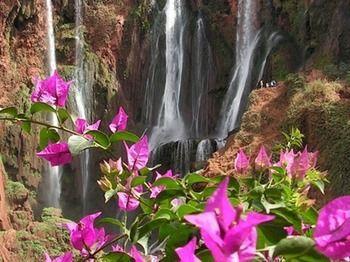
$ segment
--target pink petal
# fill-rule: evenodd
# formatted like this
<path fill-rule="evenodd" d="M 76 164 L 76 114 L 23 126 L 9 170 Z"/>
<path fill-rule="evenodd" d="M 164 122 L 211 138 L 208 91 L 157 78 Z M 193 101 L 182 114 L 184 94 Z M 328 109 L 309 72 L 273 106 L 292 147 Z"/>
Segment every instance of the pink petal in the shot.
<path fill-rule="evenodd" d="M 124 144 L 127 154 L 129 171 L 131 172 L 139 170 L 145 167 L 148 161 L 149 155 L 148 141 L 147 136 L 144 136 L 136 143 L 129 148 L 128 147 L 126 143 L 124 141 Z"/>
<path fill-rule="evenodd" d="M 235 165 L 235 170 L 240 173 L 244 173 L 248 170 L 249 164 L 249 159 L 246 155 L 242 149 L 240 149 L 238 153 L 234 163 Z"/>
<path fill-rule="evenodd" d="M 138 208 L 139 204 L 140 204 L 138 200 L 134 198 L 129 194 L 123 192 L 119 192 L 117 193 L 118 197 L 118 205 L 120 209 L 127 211 L 132 211 Z"/>
<path fill-rule="evenodd" d="M 72 156 L 69 150 L 68 144 L 64 142 L 58 142 L 60 143 L 52 144 L 48 145 L 45 149 L 40 152 L 39 151 L 36 155 L 50 162 L 51 166 L 57 166 L 67 164 L 71 162 L 72 160 Z"/>
<path fill-rule="evenodd" d="M 236 210 L 232 207 L 231 203 L 228 198 L 227 194 L 227 190 L 229 179 L 228 177 L 223 180 L 223 181 L 216 190 L 206 203 L 205 212 L 213 212 L 217 215 L 217 219 L 221 227 L 226 231 L 228 230 L 228 229 L 237 218 L 237 214 Z"/>
<path fill-rule="evenodd" d="M 340 197 L 332 201 L 325 206 L 321 209 L 319 215 L 314 233 L 314 237 L 316 244 L 318 250 L 330 258 L 336 260 L 345 258 L 350 256 L 350 196 L 343 196 L 345 197 Z"/>
<path fill-rule="evenodd" d="M 78 118 L 75 122 L 75 128 L 76 132 L 80 134 L 84 134 L 85 131 L 87 127 L 87 121 L 84 119 Z"/>
<path fill-rule="evenodd" d="M 262 145 L 260 148 L 259 152 L 255 160 L 255 164 L 257 168 L 267 168 L 271 166 L 271 158 L 267 153 L 265 147 Z"/>
<path fill-rule="evenodd" d="M 102 213 L 103 212 L 96 212 L 98 213 L 91 214 L 86 216 L 80 220 L 80 223 L 84 224 L 86 227 L 90 227 L 93 228 L 94 226 L 94 222 L 98 216 L 99 217 Z"/>
<path fill-rule="evenodd" d="M 31 96 L 32 102 L 42 102 L 61 107 L 64 107 L 68 96 L 69 87 L 72 82 L 65 82 L 55 70 L 53 75 L 43 80 L 35 79 L 35 89 Z"/>
<path fill-rule="evenodd" d="M 184 216 L 185 220 L 199 228 L 201 231 L 202 235 L 205 231 L 213 242 L 214 241 L 217 245 L 221 246 L 223 245 L 223 241 L 221 238 L 221 233 L 219 225 L 216 216 L 217 215 L 213 212 L 204 212 L 199 214 L 193 215 L 188 215 Z"/>
<path fill-rule="evenodd" d="M 118 113 L 113 119 L 110 125 L 109 124 L 109 129 L 114 133 L 118 131 L 122 131 L 126 129 L 128 119 L 128 115 L 127 115 L 122 107 L 120 107 Z"/>
<path fill-rule="evenodd" d="M 66 253 L 52 260 L 47 253 L 45 253 L 46 261 L 47 262 L 72 262 L 73 260 L 73 254 L 70 252 L 66 252 Z"/>
<path fill-rule="evenodd" d="M 200 261 L 198 257 L 195 255 L 196 245 L 197 240 L 195 236 L 193 239 L 184 246 L 176 249 L 175 250 L 180 260 L 180 262 L 198 262 Z"/>
<path fill-rule="evenodd" d="M 135 262 L 145 262 L 145 260 L 141 254 L 134 245 L 133 245 L 130 252 L 131 257 L 134 258 Z"/>

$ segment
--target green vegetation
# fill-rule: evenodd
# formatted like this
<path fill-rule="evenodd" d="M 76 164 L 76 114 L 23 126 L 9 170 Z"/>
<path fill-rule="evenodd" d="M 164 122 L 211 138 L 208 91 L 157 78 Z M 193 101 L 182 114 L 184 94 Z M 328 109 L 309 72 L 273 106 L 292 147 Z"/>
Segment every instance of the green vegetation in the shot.
<path fill-rule="evenodd" d="M 288 86 L 292 90 L 290 100 L 290 104 L 287 114 L 287 119 L 284 125 L 284 130 L 288 130 L 292 126 L 296 125 L 305 135 L 306 141 L 320 150 L 321 154 L 320 159 L 320 166 L 325 170 L 329 170 L 329 179 L 331 183 L 330 193 L 334 195 L 342 195 L 350 191 L 350 168 L 348 164 L 350 159 L 350 102 L 339 99 L 339 92 L 343 88 L 338 82 L 330 82 L 323 80 L 316 80 L 310 83 L 305 84 L 302 77 L 294 75 L 289 77 Z"/>

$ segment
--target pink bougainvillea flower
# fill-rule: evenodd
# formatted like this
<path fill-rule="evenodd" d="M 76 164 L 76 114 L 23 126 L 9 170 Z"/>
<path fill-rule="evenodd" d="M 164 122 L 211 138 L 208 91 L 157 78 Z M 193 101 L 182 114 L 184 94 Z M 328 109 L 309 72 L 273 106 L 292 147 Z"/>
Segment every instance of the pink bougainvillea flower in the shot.
<path fill-rule="evenodd" d="M 292 167 L 294 163 L 295 157 L 296 155 L 293 150 L 288 151 L 287 149 L 285 152 L 281 151 L 280 155 L 280 159 L 278 163 L 275 165 L 277 166 L 285 168 L 287 172 L 287 174 L 291 179 L 292 175 Z"/>
<path fill-rule="evenodd" d="M 116 132 L 125 130 L 127 125 L 128 120 L 128 116 L 125 112 L 123 108 L 124 107 L 120 107 L 118 112 L 116 116 L 113 119 L 109 126 L 109 129 L 114 133 Z"/>
<path fill-rule="evenodd" d="M 128 162 L 128 167 L 130 172 L 138 171 L 139 170 L 145 167 L 148 161 L 149 157 L 149 153 L 148 140 L 147 136 L 143 136 L 140 140 L 129 148 L 127 144 L 124 141 L 124 145 L 126 150 Z"/>
<path fill-rule="evenodd" d="M 237 155 L 234 163 L 235 169 L 237 172 L 242 174 L 246 172 L 248 170 L 249 164 L 249 159 L 246 155 L 242 149 L 240 149 Z"/>
<path fill-rule="evenodd" d="M 132 211 L 138 208 L 139 204 L 140 204 L 139 200 L 138 200 L 129 193 L 121 192 L 119 192 L 117 193 L 118 197 L 118 205 L 121 210 L 128 211 Z"/>
<path fill-rule="evenodd" d="M 260 148 L 259 152 L 255 160 L 255 164 L 256 168 L 260 169 L 264 169 L 268 168 L 272 165 L 271 162 L 271 156 L 268 155 L 266 150 L 264 146 L 262 145 Z"/>
<path fill-rule="evenodd" d="M 164 189 L 165 191 L 166 187 L 162 185 L 160 186 L 155 186 L 151 187 L 151 191 L 150 198 L 156 198 L 160 192 L 161 193 Z M 174 177 L 172 170 L 168 170 L 164 175 L 162 175 L 158 172 L 156 172 L 157 175 L 155 181 L 156 181 L 161 178 L 165 177 L 172 178 Z"/>
<path fill-rule="evenodd" d="M 300 179 L 304 179 L 306 173 L 310 167 L 309 159 L 309 155 L 307 151 L 307 148 L 305 148 L 303 152 L 299 152 L 295 158 L 291 167 L 291 173 L 293 178 Z"/>
<path fill-rule="evenodd" d="M 76 132 L 80 134 L 84 134 L 87 131 L 94 130 L 98 130 L 101 122 L 101 120 L 99 120 L 93 124 L 89 125 L 85 119 L 78 118 L 75 122 L 75 126 Z"/>
<path fill-rule="evenodd" d="M 344 196 L 336 199 L 332 201 L 325 206 L 321 209 L 319 215 L 314 233 L 314 239 L 316 243 L 316 247 L 318 251 L 330 258 L 334 260 L 341 260 L 350 257 L 350 196 Z"/>
<path fill-rule="evenodd" d="M 175 250 L 180 260 L 180 262 L 200 262 L 200 260 L 195 254 L 197 240 L 195 236 L 193 239 L 184 246 L 182 247 L 180 247 Z"/>
<path fill-rule="evenodd" d="M 257 238 L 256 226 L 260 224 L 274 219 L 274 216 L 265 215 L 254 212 L 249 212 L 243 219 L 241 216 L 242 208 L 233 208 L 228 198 L 227 193 L 228 179 L 225 179 L 214 193 L 208 200 L 204 212 L 196 215 L 189 215 L 185 216 L 185 219 L 199 228 L 203 240 L 205 244 L 211 252 L 215 261 L 220 262 L 239 261 L 241 262 L 252 261 L 255 255 Z"/>
<path fill-rule="evenodd" d="M 123 247 L 122 247 L 118 245 L 114 245 L 113 247 L 112 245 L 112 252 L 124 253 L 129 255 L 130 257 L 134 259 L 135 262 L 144 262 L 146 261 L 143 256 L 137 249 L 134 245 L 131 247 L 130 252 L 126 252 Z M 151 260 L 149 260 L 153 262 L 160 261 L 157 259 L 152 259 L 155 257 L 151 256 L 150 255 Z"/>
<path fill-rule="evenodd" d="M 50 257 L 46 252 L 45 254 L 46 262 L 73 262 L 73 256 L 72 252 L 66 252 L 66 253 L 60 256 L 53 259 L 51 258 Z"/>
<path fill-rule="evenodd" d="M 100 164 L 100 168 L 102 172 L 102 173 L 107 174 L 115 173 L 119 174 L 123 173 L 122 160 L 120 157 L 117 161 L 111 160 L 110 158 L 108 162 L 104 160 L 103 163 Z"/>
<path fill-rule="evenodd" d="M 82 219 L 77 223 L 73 222 L 67 223 L 66 226 L 70 233 L 70 240 L 71 244 L 75 249 L 80 251 L 81 255 L 85 257 L 94 252 L 104 245 L 108 241 L 110 237 L 105 234 L 104 228 L 94 228 L 94 222 L 97 217 L 101 215 L 101 211 L 87 216 Z"/>
<path fill-rule="evenodd" d="M 287 226 L 285 227 L 284 228 L 284 229 L 289 237 L 290 236 L 300 235 L 300 233 L 296 230 L 295 230 L 294 226 Z M 311 227 L 311 225 L 305 224 L 302 223 L 302 232 L 303 234 L 307 232 Z"/>
<path fill-rule="evenodd" d="M 47 78 L 42 80 L 38 78 L 34 80 L 35 82 L 35 89 L 31 96 L 31 102 L 43 102 L 52 105 L 60 107 L 64 107 L 68 96 L 69 88 L 71 81 L 67 82 L 55 71 L 53 75 Z"/>
<path fill-rule="evenodd" d="M 57 143 L 48 145 L 45 149 L 37 153 L 36 155 L 50 162 L 51 166 L 57 166 L 67 164 L 71 162 L 72 160 L 72 156 L 69 150 L 68 144 L 64 142 L 61 142 Z"/>
<path fill-rule="evenodd" d="M 145 260 L 141 254 L 134 245 L 133 245 L 130 251 L 130 254 L 133 259 L 134 257 L 135 262 L 145 262 Z"/>

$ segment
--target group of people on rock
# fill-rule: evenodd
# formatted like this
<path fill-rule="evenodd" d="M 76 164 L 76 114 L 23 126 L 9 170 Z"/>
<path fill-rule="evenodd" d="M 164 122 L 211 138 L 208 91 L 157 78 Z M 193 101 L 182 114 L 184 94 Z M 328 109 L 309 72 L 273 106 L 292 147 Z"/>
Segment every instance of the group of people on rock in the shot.
<path fill-rule="evenodd" d="M 273 80 L 270 82 L 265 82 L 262 80 L 260 80 L 258 84 L 258 88 L 263 88 L 276 87 L 277 85 L 277 81 Z"/>

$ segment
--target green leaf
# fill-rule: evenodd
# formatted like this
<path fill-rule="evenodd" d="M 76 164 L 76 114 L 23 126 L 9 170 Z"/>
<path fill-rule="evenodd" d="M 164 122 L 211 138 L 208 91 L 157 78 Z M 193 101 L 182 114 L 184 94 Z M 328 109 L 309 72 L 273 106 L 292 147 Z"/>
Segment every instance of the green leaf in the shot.
<path fill-rule="evenodd" d="M 170 209 L 166 208 L 161 208 L 163 209 L 158 210 L 156 214 L 155 215 L 155 219 L 160 219 L 160 218 L 164 219 L 171 220 L 177 217 L 175 215 Z"/>
<path fill-rule="evenodd" d="M 67 110 L 63 108 L 59 108 L 57 111 L 59 120 L 62 125 L 67 119 L 71 119 L 71 117 Z"/>
<path fill-rule="evenodd" d="M 97 144 L 104 149 L 107 149 L 111 144 L 108 136 L 102 132 L 97 130 L 90 130 L 85 133 L 93 136 L 94 139 Z"/>
<path fill-rule="evenodd" d="M 208 250 L 201 250 L 203 251 L 199 251 L 196 255 L 200 260 L 201 261 L 210 262 L 214 262 L 213 256 L 212 256 L 210 251 Z"/>
<path fill-rule="evenodd" d="M 157 218 L 159 219 L 155 219 L 147 223 L 139 229 L 139 234 L 138 238 L 141 238 L 152 231 L 160 227 L 165 223 L 167 223 L 169 222 L 168 219 L 162 218 Z"/>
<path fill-rule="evenodd" d="M 183 205 L 181 205 L 177 210 L 177 215 L 181 218 L 183 218 L 185 215 L 194 213 L 202 211 L 190 205 L 186 204 Z"/>
<path fill-rule="evenodd" d="M 135 261 L 129 255 L 123 252 L 111 252 L 101 257 L 101 261 L 104 262 L 130 262 Z"/>
<path fill-rule="evenodd" d="M 270 168 L 274 171 L 276 172 L 273 172 L 282 176 L 285 176 L 286 175 L 286 171 L 285 169 L 281 167 L 274 166 Z"/>
<path fill-rule="evenodd" d="M 301 220 L 297 213 L 285 208 L 280 208 L 278 209 L 274 209 L 270 212 L 284 219 L 285 221 L 294 226 L 294 227 L 297 231 L 301 231 Z"/>
<path fill-rule="evenodd" d="M 23 121 L 21 125 L 22 130 L 27 133 L 30 134 L 31 130 L 31 122 L 29 121 Z"/>
<path fill-rule="evenodd" d="M 41 150 L 45 148 L 48 144 L 50 141 L 54 143 L 58 142 L 60 140 L 60 136 L 59 135 L 55 129 L 43 128 L 42 128 L 39 135 L 39 147 Z"/>
<path fill-rule="evenodd" d="M 314 207 L 310 207 L 307 211 L 301 213 L 301 215 L 304 221 L 304 223 L 312 225 L 315 225 L 317 221 L 318 216 L 318 212 L 317 211 Z"/>
<path fill-rule="evenodd" d="M 90 148 L 93 146 L 93 141 L 91 140 L 89 140 L 81 136 L 75 135 L 69 137 L 68 142 L 69 149 L 72 155 L 76 155 L 80 154 L 83 150 Z"/>
<path fill-rule="evenodd" d="M 208 183 L 211 180 L 197 173 L 191 173 L 187 175 L 184 178 L 185 183 L 188 183 L 186 184 L 191 185 L 195 183 L 204 182 Z"/>
<path fill-rule="evenodd" d="M 157 202 L 160 202 L 164 200 L 171 199 L 175 197 L 182 196 L 183 196 L 186 194 L 182 191 L 184 190 L 167 189 L 165 190 L 164 190 L 159 194 L 158 195 L 156 199 Z"/>
<path fill-rule="evenodd" d="M 156 169 L 160 167 L 162 165 L 160 164 L 157 165 L 151 168 L 147 167 L 145 167 L 140 170 L 139 169 L 139 173 L 142 175 L 140 176 L 146 176 Z"/>
<path fill-rule="evenodd" d="M 135 187 L 141 185 L 146 181 L 147 177 L 145 176 L 137 176 L 133 178 L 131 182 L 131 187 Z"/>
<path fill-rule="evenodd" d="M 150 208 L 154 206 L 154 200 L 152 200 L 148 198 L 142 198 L 142 202 L 140 202 L 140 207 L 141 205 L 142 211 L 146 214 L 150 214 L 154 211 L 152 210 L 154 209 Z"/>
<path fill-rule="evenodd" d="M 267 201 L 264 195 L 262 195 L 261 200 L 261 204 L 263 205 L 265 209 L 267 214 L 271 213 L 270 212 L 270 210 L 279 208 L 284 207 L 285 207 L 285 205 L 282 201 L 278 203 L 273 204 Z"/>
<path fill-rule="evenodd" d="M 153 183 L 153 186 L 164 186 L 168 189 L 180 189 L 181 187 L 177 181 L 172 178 L 168 177 L 162 177 L 158 179 Z"/>
<path fill-rule="evenodd" d="M 136 218 L 130 227 L 129 237 L 132 242 L 135 243 L 136 243 L 139 238 L 138 235 L 139 237 L 139 221 L 141 220 L 140 216 L 137 216 Z"/>
<path fill-rule="evenodd" d="M 14 107 L 8 107 L 6 108 L 0 109 L 0 116 L 1 114 L 8 115 L 9 115 L 13 117 L 16 117 L 18 113 L 17 109 Z"/>
<path fill-rule="evenodd" d="M 106 191 L 104 195 L 105 199 L 105 203 L 107 203 L 111 198 L 117 194 L 118 190 L 114 189 L 111 189 L 107 191 L 107 193 Z"/>
<path fill-rule="evenodd" d="M 30 113 L 33 114 L 40 112 L 56 112 L 55 108 L 54 108 L 51 106 L 45 103 L 41 102 L 37 102 L 37 103 L 32 104 L 30 108 Z"/>
<path fill-rule="evenodd" d="M 325 185 L 323 181 L 322 180 L 318 180 L 316 181 L 312 181 L 312 184 L 318 188 L 322 194 L 325 194 L 324 189 L 325 189 Z"/>
<path fill-rule="evenodd" d="M 295 237 L 287 238 L 280 241 L 276 246 L 273 255 L 273 257 L 283 256 L 287 261 L 329 261 L 324 257 L 314 250 L 315 241 L 310 238 L 302 236 L 297 236 Z"/>
<path fill-rule="evenodd" d="M 115 225 L 124 230 L 126 229 L 125 225 L 123 225 L 123 224 L 120 220 L 113 218 L 101 218 L 103 219 L 99 219 L 97 223 L 100 224 L 108 224 Z"/>
<path fill-rule="evenodd" d="M 130 132 L 124 131 L 119 131 L 121 132 L 117 132 L 111 135 L 110 138 L 109 137 L 111 143 L 113 143 L 121 141 L 127 141 L 135 143 L 139 141 L 139 137 L 136 135 Z"/>

